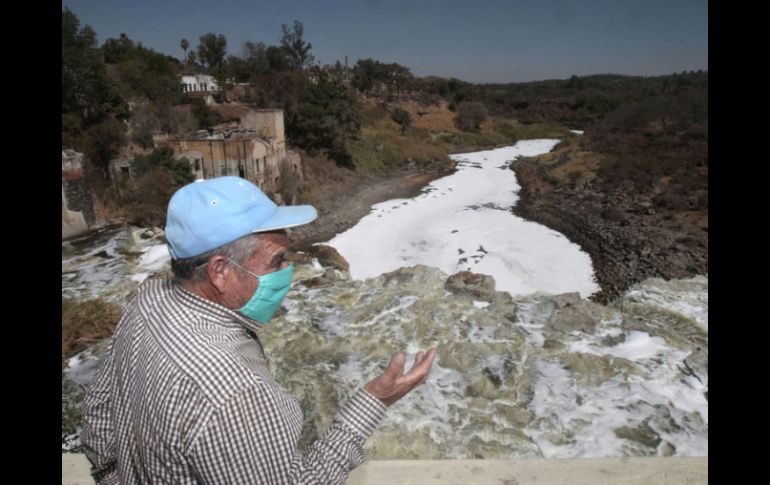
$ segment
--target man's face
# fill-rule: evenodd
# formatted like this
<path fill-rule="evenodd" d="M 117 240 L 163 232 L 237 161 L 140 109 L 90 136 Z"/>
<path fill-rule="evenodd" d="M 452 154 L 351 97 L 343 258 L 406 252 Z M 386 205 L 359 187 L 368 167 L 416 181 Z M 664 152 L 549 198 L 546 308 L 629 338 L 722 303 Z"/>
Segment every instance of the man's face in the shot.
<path fill-rule="evenodd" d="M 258 249 L 243 263 L 243 267 L 251 271 L 257 275 L 262 275 L 281 270 L 288 266 L 287 255 L 289 247 L 289 242 L 284 230 L 264 233 L 261 236 L 261 242 Z"/>
<path fill-rule="evenodd" d="M 261 241 L 256 251 L 240 265 L 258 276 L 278 271 L 287 267 L 289 263 L 286 258 L 289 247 L 289 242 L 284 230 L 261 233 Z M 239 308 L 246 304 L 258 287 L 258 279 L 233 265 L 234 273 L 236 277 L 234 292 L 236 299 L 235 307 Z"/>

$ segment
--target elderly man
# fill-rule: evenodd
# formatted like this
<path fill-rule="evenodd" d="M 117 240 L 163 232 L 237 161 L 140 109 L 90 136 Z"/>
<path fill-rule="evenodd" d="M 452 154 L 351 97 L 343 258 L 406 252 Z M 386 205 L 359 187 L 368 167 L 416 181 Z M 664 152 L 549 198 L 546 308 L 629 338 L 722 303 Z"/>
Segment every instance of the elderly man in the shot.
<path fill-rule="evenodd" d="M 187 185 L 176 192 L 169 203 L 166 228 L 174 280 L 151 279 L 140 286 L 124 312 L 97 375 L 84 400 L 82 440 L 97 483 L 344 483 L 350 470 L 364 461 L 363 445 L 391 405 L 426 379 L 435 357 L 435 350 L 417 354 L 413 367 L 404 375 L 405 355 L 396 353 L 383 373 L 364 386 L 340 409 L 327 433 L 303 451 L 297 449 L 303 418 L 297 398 L 284 391 L 268 372 L 266 358 L 257 334 L 279 307 L 290 286 L 293 267 L 285 260 L 289 245 L 284 229 L 313 221 L 317 212 L 310 206 L 277 207 L 254 184 L 236 177 L 222 177 Z"/>

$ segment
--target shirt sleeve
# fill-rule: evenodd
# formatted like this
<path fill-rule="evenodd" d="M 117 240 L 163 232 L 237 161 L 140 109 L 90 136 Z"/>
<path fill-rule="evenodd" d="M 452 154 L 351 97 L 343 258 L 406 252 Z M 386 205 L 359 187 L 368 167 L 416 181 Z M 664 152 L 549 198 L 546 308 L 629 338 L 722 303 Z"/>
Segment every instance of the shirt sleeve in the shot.
<path fill-rule="evenodd" d="M 364 461 L 364 444 L 384 416 L 386 408 L 384 404 L 363 389 L 354 395 L 337 414 L 328 432 L 302 452 L 296 449 L 302 426 L 302 415 L 294 399 L 272 385 L 261 383 L 247 389 L 230 399 L 227 404 L 213 415 L 191 451 L 191 460 L 196 473 L 203 483 L 267 483 L 272 484 L 315 483 L 344 484 L 349 472 Z"/>
<path fill-rule="evenodd" d="M 92 464 L 91 473 L 97 484 L 118 484 L 117 466 L 115 444 L 112 424 L 110 391 L 113 372 L 112 342 L 103 356 L 95 379 L 88 389 L 82 404 L 82 429 L 80 436 L 86 456 Z"/>

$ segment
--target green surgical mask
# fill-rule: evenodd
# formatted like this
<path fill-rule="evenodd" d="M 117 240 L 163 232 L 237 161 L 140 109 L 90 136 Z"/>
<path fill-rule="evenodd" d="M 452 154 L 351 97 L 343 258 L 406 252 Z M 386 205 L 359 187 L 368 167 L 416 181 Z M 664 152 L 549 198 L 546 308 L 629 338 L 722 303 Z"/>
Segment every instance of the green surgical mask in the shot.
<path fill-rule="evenodd" d="M 290 264 L 284 269 L 263 275 L 257 275 L 239 265 L 231 260 L 234 264 L 259 280 L 259 284 L 257 289 L 248 302 L 241 308 L 237 310 L 250 319 L 258 321 L 262 324 L 266 324 L 277 311 L 290 288 L 294 266 Z"/>

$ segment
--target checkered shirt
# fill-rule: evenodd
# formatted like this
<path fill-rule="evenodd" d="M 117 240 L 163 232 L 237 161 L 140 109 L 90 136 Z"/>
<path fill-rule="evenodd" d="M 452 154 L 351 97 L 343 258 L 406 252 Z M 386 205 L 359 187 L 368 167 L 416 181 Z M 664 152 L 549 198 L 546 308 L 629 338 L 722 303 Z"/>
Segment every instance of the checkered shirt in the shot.
<path fill-rule="evenodd" d="M 88 389 L 83 404 L 83 426 L 81 437 L 96 483 L 196 483 L 227 484 L 344 483 L 350 471 L 365 461 L 363 445 L 385 414 L 386 406 L 362 388 L 338 412 L 326 434 L 303 451 L 297 450 L 303 419 L 298 399 L 282 389 L 269 373 L 265 355 L 257 337 L 258 325 L 236 312 L 190 293 L 171 280 L 149 280 L 139 287 L 119 322 L 108 350 L 102 359 L 96 379 Z"/>

